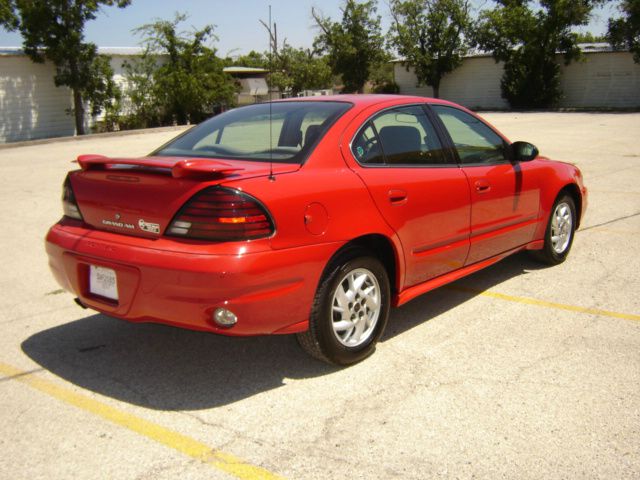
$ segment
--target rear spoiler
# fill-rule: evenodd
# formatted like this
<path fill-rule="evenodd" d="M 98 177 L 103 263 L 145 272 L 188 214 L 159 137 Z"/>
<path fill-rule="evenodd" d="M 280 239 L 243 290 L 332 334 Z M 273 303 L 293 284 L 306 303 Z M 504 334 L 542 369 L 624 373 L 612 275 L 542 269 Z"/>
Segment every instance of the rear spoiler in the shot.
<path fill-rule="evenodd" d="M 173 157 L 114 158 L 92 154 L 78 156 L 76 161 L 83 171 L 90 170 L 108 170 L 137 168 L 155 170 L 164 170 L 175 178 L 211 177 L 216 178 L 227 176 L 232 173 L 244 169 L 218 160 L 198 158 L 180 159 Z"/>

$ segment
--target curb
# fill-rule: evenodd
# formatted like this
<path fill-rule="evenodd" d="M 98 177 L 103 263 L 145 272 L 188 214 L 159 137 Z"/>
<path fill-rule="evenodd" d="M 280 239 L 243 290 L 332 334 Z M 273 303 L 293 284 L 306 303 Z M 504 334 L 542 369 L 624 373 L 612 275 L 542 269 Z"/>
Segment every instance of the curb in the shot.
<path fill-rule="evenodd" d="M 80 136 L 74 135 L 75 136 L 56 137 L 23 141 L 0 144 L 0 150 L 21 147 L 33 146 L 61 142 L 66 142 L 90 140 L 103 138 L 145 134 L 158 133 L 172 131 L 180 131 L 189 128 L 194 125 L 180 125 L 176 126 L 160 127 L 145 129 L 123 130 L 123 131 L 88 134 Z"/>

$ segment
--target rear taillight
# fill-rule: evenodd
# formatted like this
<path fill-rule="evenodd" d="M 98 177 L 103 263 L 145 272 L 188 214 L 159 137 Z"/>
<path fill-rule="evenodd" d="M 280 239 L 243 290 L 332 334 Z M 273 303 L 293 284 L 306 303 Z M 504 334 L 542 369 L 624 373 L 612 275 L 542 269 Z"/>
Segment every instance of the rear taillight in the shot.
<path fill-rule="evenodd" d="M 228 188 L 218 187 L 209 187 L 194 195 L 176 215 L 166 231 L 167 235 L 216 241 L 229 241 L 254 239 L 267 237 L 273 234 L 274 230 L 273 222 L 265 208 L 254 198 L 242 192 Z"/>
<path fill-rule="evenodd" d="M 62 199 L 64 215 L 67 217 L 79 220 L 84 220 L 79 209 L 68 175 L 63 185 L 63 192 Z"/>

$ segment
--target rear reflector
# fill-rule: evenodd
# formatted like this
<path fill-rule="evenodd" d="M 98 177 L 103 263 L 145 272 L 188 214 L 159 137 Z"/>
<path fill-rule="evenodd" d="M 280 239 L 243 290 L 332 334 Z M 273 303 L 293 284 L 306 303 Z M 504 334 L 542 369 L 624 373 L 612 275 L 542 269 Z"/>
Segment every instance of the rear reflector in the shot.
<path fill-rule="evenodd" d="M 273 223 L 266 209 L 254 198 L 242 192 L 228 188 L 220 187 L 209 187 L 198 193 L 189 200 L 176 215 L 166 232 L 167 235 L 223 242 L 228 241 L 247 240 L 267 237 L 272 235 L 274 231 Z"/>

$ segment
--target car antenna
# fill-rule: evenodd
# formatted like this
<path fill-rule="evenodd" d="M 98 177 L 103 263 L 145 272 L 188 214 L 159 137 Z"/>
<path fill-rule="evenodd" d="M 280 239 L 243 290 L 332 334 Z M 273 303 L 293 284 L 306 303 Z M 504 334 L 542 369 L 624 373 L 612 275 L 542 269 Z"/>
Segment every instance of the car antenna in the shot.
<path fill-rule="evenodd" d="M 275 178 L 273 174 L 273 147 L 272 143 L 273 139 L 272 132 L 272 72 L 273 52 L 274 50 L 273 45 L 271 5 L 269 5 L 269 26 L 268 30 L 269 38 L 269 80 L 268 84 L 269 96 L 269 142 L 270 148 L 269 150 L 270 154 L 269 181 L 275 181 Z"/>

